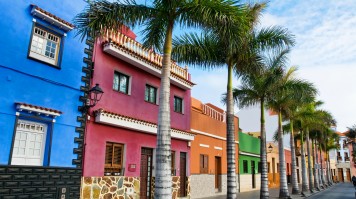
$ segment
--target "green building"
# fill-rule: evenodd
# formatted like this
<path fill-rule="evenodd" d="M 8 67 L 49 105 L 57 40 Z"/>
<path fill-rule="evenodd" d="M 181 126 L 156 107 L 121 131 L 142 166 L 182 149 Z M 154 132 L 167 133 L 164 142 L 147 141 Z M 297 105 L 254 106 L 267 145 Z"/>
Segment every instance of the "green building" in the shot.
<path fill-rule="evenodd" d="M 239 166 L 240 192 L 255 190 L 260 189 L 260 175 L 261 171 L 260 162 L 260 139 L 241 132 L 239 132 Z"/>

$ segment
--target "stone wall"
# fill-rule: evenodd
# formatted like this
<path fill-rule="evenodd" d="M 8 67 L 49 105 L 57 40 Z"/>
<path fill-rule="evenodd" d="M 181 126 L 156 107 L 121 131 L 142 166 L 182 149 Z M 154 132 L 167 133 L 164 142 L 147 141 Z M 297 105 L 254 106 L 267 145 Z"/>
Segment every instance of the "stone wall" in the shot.
<path fill-rule="evenodd" d="M 186 186 L 186 196 L 184 197 L 179 197 L 180 189 L 180 176 L 172 176 L 172 199 L 183 198 L 190 198 L 190 189 L 191 191 L 190 184 L 190 177 L 187 177 Z M 155 179 L 153 176 L 152 180 L 151 189 L 151 193 L 152 199 L 154 198 L 154 191 L 155 183 L 154 185 Z"/>
<path fill-rule="evenodd" d="M 84 199 L 140 199 L 140 179 L 137 177 L 112 176 L 111 176 L 103 177 L 82 177 L 81 198 Z M 172 176 L 172 199 L 179 198 L 180 184 L 180 176 Z M 186 190 L 187 196 L 182 198 L 190 198 L 190 177 L 187 177 L 187 185 Z M 152 199 L 154 195 L 154 178 L 152 178 L 152 182 L 151 187 Z"/>
<path fill-rule="evenodd" d="M 139 194 L 140 190 L 140 183 L 139 178 L 135 177 L 113 176 L 109 176 L 107 177 L 83 177 L 82 180 L 81 198 L 84 199 L 138 199 L 140 198 Z"/>
<path fill-rule="evenodd" d="M 191 198 L 200 198 L 214 196 L 222 195 L 226 195 L 227 191 L 227 175 L 225 174 L 220 176 L 221 184 L 221 185 L 220 189 L 215 189 L 215 175 L 213 174 L 197 174 L 191 176 L 191 183 L 190 181 L 191 187 L 191 195 L 190 193 Z M 236 177 L 237 189 L 239 188 L 238 179 L 238 174 L 236 174 L 237 176 Z M 239 192 L 239 190 L 236 191 Z"/>

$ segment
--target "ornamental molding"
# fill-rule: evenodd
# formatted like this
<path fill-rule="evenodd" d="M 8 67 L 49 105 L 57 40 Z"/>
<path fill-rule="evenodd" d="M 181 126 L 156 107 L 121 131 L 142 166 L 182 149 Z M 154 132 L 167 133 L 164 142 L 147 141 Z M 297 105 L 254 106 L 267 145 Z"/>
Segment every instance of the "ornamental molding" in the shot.
<path fill-rule="evenodd" d="M 57 110 L 43 107 L 29 104 L 24 103 L 16 102 L 16 109 L 19 111 L 26 111 L 30 113 L 34 112 L 35 113 L 39 115 L 44 114 L 42 115 L 50 116 L 54 117 L 54 118 L 61 115 L 62 113 L 62 112 Z"/>
<path fill-rule="evenodd" d="M 98 109 L 100 110 L 95 111 L 95 122 L 108 125 L 124 128 L 139 131 L 145 133 L 153 134 L 157 134 L 157 124 L 150 122 L 126 116 L 111 112 L 106 111 L 102 109 Z M 173 129 L 172 127 L 171 132 L 171 137 L 177 139 L 185 140 L 190 141 L 194 140 L 194 134 L 184 131 L 177 129 Z"/>
<path fill-rule="evenodd" d="M 32 8 L 31 13 L 32 15 L 37 17 L 63 30 L 66 32 L 71 31 L 75 26 L 72 24 L 58 17 L 51 13 L 40 8 L 36 5 L 32 4 Z"/>
<path fill-rule="evenodd" d="M 256 157 L 260 158 L 260 155 L 258 154 L 256 154 L 245 152 L 240 151 L 239 153 L 240 155 L 244 155 L 249 156 Z"/>
<path fill-rule="evenodd" d="M 191 129 L 191 132 L 195 132 L 194 133 L 206 136 L 213 138 L 216 138 L 217 139 L 226 141 L 226 138 L 224 137 L 219 136 L 212 134 L 200 131 L 195 129 Z M 239 141 L 235 141 L 236 144 L 239 144 Z"/>

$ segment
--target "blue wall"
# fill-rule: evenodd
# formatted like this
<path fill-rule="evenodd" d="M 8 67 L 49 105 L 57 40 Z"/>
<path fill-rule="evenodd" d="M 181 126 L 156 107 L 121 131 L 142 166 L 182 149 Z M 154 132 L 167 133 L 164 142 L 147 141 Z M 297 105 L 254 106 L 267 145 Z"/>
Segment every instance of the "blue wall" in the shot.
<path fill-rule="evenodd" d="M 41 8 L 69 22 L 71 22 L 75 15 L 84 9 L 85 3 L 79 0 L 56 0 L 48 1 L 34 0 L 32 1 L 24 0 L 19 1 L 0 1 L 1 10 L 0 15 L 0 113 L 0 164 L 8 164 L 14 129 L 15 117 L 16 109 L 15 102 L 22 102 L 48 108 L 59 110 L 62 112 L 61 116 L 57 117 L 53 127 L 52 146 L 47 146 L 46 154 L 51 147 L 50 160 L 50 166 L 65 166 L 74 167 L 71 160 L 77 158 L 72 149 L 75 148 L 74 137 L 78 136 L 74 128 L 80 126 L 76 119 L 80 114 L 77 107 L 81 105 L 78 97 L 83 94 L 79 89 L 83 84 L 81 80 L 85 44 L 80 41 L 79 37 L 75 37 L 75 30 L 69 31 L 64 39 L 63 54 L 61 60 L 61 69 L 27 58 L 34 17 L 39 23 L 41 20 L 31 15 L 32 4 L 35 4 Z M 59 33 L 64 31 L 57 30 Z"/>

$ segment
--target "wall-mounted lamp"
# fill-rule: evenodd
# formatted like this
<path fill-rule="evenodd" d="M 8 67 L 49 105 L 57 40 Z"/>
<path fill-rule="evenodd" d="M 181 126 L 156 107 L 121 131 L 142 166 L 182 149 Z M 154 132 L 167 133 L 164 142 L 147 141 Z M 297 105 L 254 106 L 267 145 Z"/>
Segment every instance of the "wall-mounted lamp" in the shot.
<path fill-rule="evenodd" d="M 100 87 L 99 84 L 97 84 L 87 92 L 88 94 L 87 100 L 86 103 L 83 108 L 83 112 L 87 112 L 89 109 L 90 108 L 95 106 L 100 100 L 104 92 L 103 91 Z"/>
<path fill-rule="evenodd" d="M 271 153 L 273 150 L 273 146 L 270 144 L 269 143 L 268 149 L 268 153 Z"/>

